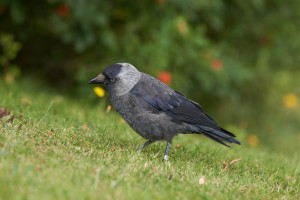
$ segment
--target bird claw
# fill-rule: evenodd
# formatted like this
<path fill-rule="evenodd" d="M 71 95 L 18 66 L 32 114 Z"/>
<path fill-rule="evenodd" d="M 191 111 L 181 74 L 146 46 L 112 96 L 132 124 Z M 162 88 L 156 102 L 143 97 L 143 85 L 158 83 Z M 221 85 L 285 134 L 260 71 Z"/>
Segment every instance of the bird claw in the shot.
<path fill-rule="evenodd" d="M 168 155 L 164 155 L 163 161 L 168 161 Z"/>

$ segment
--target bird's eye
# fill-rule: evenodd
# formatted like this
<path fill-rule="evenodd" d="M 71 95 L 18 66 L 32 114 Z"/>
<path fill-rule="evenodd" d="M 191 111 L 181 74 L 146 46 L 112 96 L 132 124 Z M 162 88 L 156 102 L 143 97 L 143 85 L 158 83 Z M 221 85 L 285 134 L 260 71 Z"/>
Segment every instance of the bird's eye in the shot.
<path fill-rule="evenodd" d="M 111 82 L 115 82 L 115 79 L 110 79 Z"/>

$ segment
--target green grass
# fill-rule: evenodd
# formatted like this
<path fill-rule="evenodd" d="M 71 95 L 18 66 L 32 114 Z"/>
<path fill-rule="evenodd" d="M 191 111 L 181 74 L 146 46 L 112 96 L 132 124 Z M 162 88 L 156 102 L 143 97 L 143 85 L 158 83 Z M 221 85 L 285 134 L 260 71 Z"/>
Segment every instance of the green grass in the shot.
<path fill-rule="evenodd" d="M 238 138 L 242 140 L 243 145 L 226 148 L 204 137 L 197 135 L 181 135 L 174 139 L 168 162 L 162 162 L 165 143 L 157 142 L 141 153 L 136 152 L 137 147 L 145 141 L 126 125 L 114 111 L 106 113 L 102 106 L 96 105 L 78 99 L 66 97 L 34 85 L 39 84 L 22 80 L 19 84 L 10 85 L 0 82 L 0 107 L 5 107 L 11 112 L 10 116 L 3 117 L 0 122 L 0 199 L 300 199 L 300 163 L 298 154 L 284 155 L 262 147 L 254 148 L 247 145 L 245 141 L 243 131 L 237 132 Z M 229 162 L 235 159 L 242 159 L 225 171 L 223 161 Z M 199 184 L 199 177 L 204 177 L 204 184 Z"/>

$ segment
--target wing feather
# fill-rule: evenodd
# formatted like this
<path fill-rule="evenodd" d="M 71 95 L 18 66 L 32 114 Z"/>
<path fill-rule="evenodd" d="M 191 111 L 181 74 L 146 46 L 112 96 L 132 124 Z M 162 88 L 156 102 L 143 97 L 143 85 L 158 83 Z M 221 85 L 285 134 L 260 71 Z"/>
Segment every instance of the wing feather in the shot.
<path fill-rule="evenodd" d="M 147 75 L 131 90 L 131 93 L 141 98 L 151 107 L 150 112 L 164 112 L 171 117 L 171 120 L 177 123 L 185 123 L 196 126 L 200 132 L 204 133 L 208 137 L 224 145 L 223 141 L 232 143 L 240 143 L 236 140 L 230 137 L 236 137 L 232 133 L 221 128 L 217 124 L 210 116 L 206 114 L 204 110 L 200 105 L 195 102 L 188 99 L 182 94 L 178 92 L 173 90 L 166 85 L 157 80 Z"/>

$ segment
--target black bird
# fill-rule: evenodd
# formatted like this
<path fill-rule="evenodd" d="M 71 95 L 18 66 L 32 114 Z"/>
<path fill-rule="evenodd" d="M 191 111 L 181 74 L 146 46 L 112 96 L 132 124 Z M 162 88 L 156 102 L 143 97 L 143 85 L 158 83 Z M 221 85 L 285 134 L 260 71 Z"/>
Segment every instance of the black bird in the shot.
<path fill-rule="evenodd" d="M 228 147 L 227 143 L 231 143 L 240 144 L 240 142 L 234 138 L 234 134 L 220 127 L 211 117 L 206 114 L 201 106 L 195 102 L 189 99 L 182 94 L 172 89 L 162 82 L 147 74 L 140 72 L 132 65 L 128 63 L 117 63 L 108 67 L 96 77 L 92 79 L 89 83 L 96 84 L 104 84 L 105 89 L 108 93 L 112 104 L 115 109 L 136 132 L 147 140 L 139 149 L 142 150 L 153 142 L 163 140 L 167 141 L 167 145 L 165 151 L 163 159 L 168 161 L 168 154 L 173 137 L 179 133 L 188 134 L 194 133 L 198 134 L 202 134 L 211 139 Z"/>

